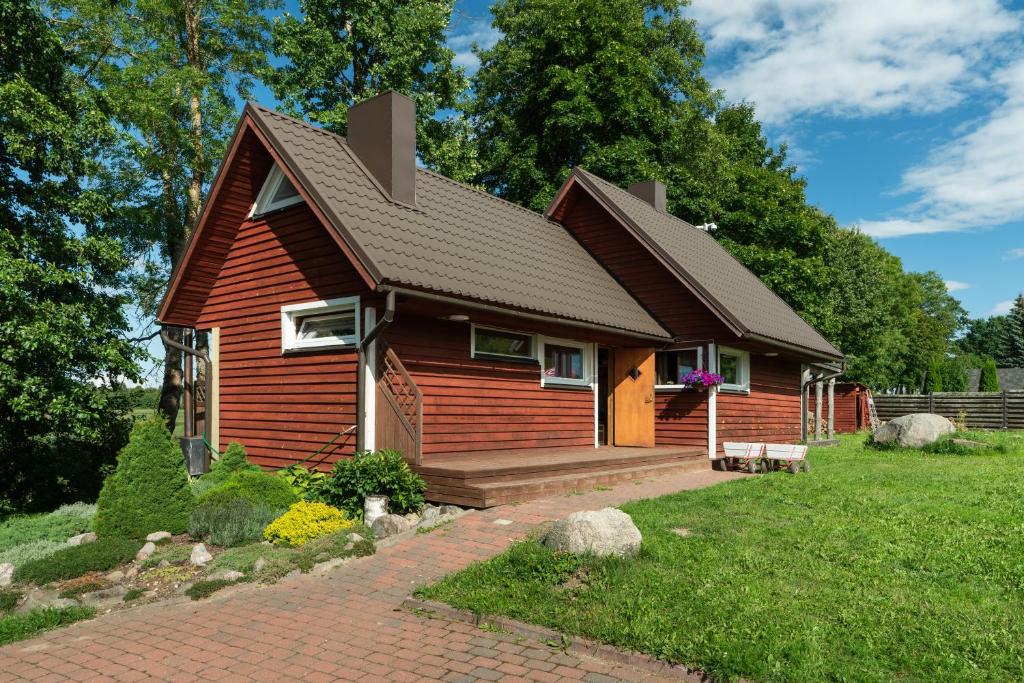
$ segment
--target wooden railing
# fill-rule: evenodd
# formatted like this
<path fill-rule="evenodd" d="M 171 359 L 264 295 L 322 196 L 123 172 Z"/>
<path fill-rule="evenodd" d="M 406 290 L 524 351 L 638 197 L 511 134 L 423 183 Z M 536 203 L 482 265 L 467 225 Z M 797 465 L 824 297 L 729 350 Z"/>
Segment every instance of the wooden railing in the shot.
<path fill-rule="evenodd" d="M 380 448 L 387 448 L 401 451 L 413 464 L 420 464 L 422 459 L 422 436 L 423 428 L 422 403 L 422 394 L 393 349 L 388 346 L 380 356 L 378 371 L 377 392 L 376 441 Z"/>

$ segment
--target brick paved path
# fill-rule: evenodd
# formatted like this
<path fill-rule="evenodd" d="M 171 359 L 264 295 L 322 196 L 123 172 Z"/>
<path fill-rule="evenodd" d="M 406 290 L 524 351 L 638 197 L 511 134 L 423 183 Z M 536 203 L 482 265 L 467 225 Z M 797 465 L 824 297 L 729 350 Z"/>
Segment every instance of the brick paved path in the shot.
<path fill-rule="evenodd" d="M 485 632 L 467 624 L 430 619 L 397 609 L 414 587 L 498 553 L 535 524 L 578 511 L 710 485 L 738 475 L 711 471 L 670 476 L 638 484 L 630 482 L 605 491 L 558 497 L 471 513 L 459 519 L 446 531 L 417 535 L 320 577 L 306 575 L 269 586 L 244 586 L 199 602 L 177 601 L 120 611 L 0 648 L 0 680 L 7 681 L 200 681 L 337 681 L 455 681 L 658 680 L 650 673 L 607 661 L 569 655 L 508 635 Z M 511 526 L 494 524 L 497 519 L 512 520 Z"/>

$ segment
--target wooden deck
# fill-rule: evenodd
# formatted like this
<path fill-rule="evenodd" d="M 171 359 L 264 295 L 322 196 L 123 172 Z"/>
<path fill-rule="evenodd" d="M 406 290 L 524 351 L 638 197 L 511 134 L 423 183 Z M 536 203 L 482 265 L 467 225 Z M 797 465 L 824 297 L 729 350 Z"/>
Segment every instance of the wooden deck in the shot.
<path fill-rule="evenodd" d="M 670 446 L 648 448 L 606 447 L 580 447 L 549 449 L 524 449 L 447 454 L 442 456 L 427 456 L 420 465 L 412 467 L 428 482 L 427 499 L 434 502 L 480 507 L 489 507 L 577 490 L 581 491 L 630 480 L 651 478 L 662 474 L 709 469 L 711 465 L 705 449 Z"/>

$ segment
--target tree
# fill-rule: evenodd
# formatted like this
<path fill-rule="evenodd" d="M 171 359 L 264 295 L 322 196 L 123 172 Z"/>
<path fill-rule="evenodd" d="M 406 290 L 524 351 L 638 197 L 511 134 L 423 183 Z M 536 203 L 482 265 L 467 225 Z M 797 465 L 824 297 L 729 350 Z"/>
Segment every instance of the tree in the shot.
<path fill-rule="evenodd" d="M 235 97 L 247 98 L 256 74 L 265 68 L 269 42 L 269 21 L 264 12 L 278 6 L 278 0 L 174 0 L 158 3 L 130 0 L 112 4 L 106 0 L 49 0 L 50 20 L 78 56 L 80 78 L 99 92 L 124 134 L 114 149 L 120 156 L 108 166 L 106 194 L 122 198 L 127 204 L 105 224 L 108 232 L 123 238 L 147 264 L 134 281 L 144 310 L 153 315 L 170 273 L 181 258 L 185 242 L 198 225 L 203 197 L 237 119 Z M 164 376 L 159 405 L 172 429 L 177 417 L 181 390 L 182 352 L 165 346 Z M 180 331 L 172 330 L 170 335 L 180 341 Z"/>
<path fill-rule="evenodd" d="M 989 358 L 984 363 L 981 368 L 979 384 L 979 391 L 984 392 L 1000 392 L 1000 387 L 997 370 L 996 363 L 993 359 Z"/>
<path fill-rule="evenodd" d="M 959 301 L 949 295 L 943 280 L 937 273 L 931 271 L 926 273 L 911 273 L 906 276 L 909 286 L 907 296 L 912 305 L 911 314 L 903 325 L 903 331 L 909 342 L 905 348 L 903 356 L 903 384 L 910 386 L 921 386 L 932 363 L 938 358 L 944 358 L 952 346 L 954 339 L 967 321 L 966 313 Z"/>
<path fill-rule="evenodd" d="M 477 136 L 481 170 L 478 180 L 494 194 L 537 210 L 544 209 L 571 168 L 580 165 L 618 184 L 655 178 L 668 184 L 670 209 L 699 220 L 714 213 L 716 195 L 726 184 L 724 150 L 710 120 L 720 98 L 701 74 L 704 49 L 693 22 L 680 16 L 681 0 L 563 0 L 499 0 L 493 6 L 494 26 L 503 36 L 491 49 L 477 51 L 482 64 L 472 80 L 472 98 L 465 106 Z"/>
<path fill-rule="evenodd" d="M 33 3 L 23 0 L 0 0 L 0 157 L 0 449 L 0 498 L 17 508 L 40 508 L 93 496 L 98 488 L 98 471 L 122 443 L 126 429 L 124 404 L 114 392 L 98 388 L 93 383 L 118 384 L 125 378 L 138 379 L 137 354 L 125 337 L 128 325 L 123 312 L 122 275 L 128 261 L 120 243 L 98 234 L 98 229 L 114 210 L 104 194 L 91 185 L 104 149 L 113 134 L 107 120 L 94 103 L 75 90 L 69 70 L 72 59 Z"/>
<path fill-rule="evenodd" d="M 463 70 L 453 65 L 454 53 L 444 42 L 455 0 L 355 0 L 341 3 L 331 0 L 300 0 L 300 16 L 286 14 L 276 19 L 273 28 L 273 47 L 275 54 L 288 60 L 282 67 L 266 70 L 266 80 L 285 109 L 298 116 L 303 116 L 336 133 L 345 134 L 349 106 L 390 89 L 404 93 L 416 101 L 418 153 L 425 164 L 457 180 L 467 180 L 475 170 L 474 152 L 468 144 L 469 130 L 464 120 L 457 117 L 436 118 L 442 110 L 454 108 L 467 83 Z"/>
<path fill-rule="evenodd" d="M 938 358 L 933 358 L 929 364 L 927 372 L 927 393 L 937 393 L 943 391 L 943 378 L 942 365 Z"/>
<path fill-rule="evenodd" d="M 1008 320 L 1007 316 L 993 316 L 986 318 L 972 319 L 967 321 L 967 328 L 964 334 L 957 342 L 957 346 L 962 352 L 985 356 L 995 359 L 998 363 L 1001 357 L 1001 350 L 1002 340 Z"/>
<path fill-rule="evenodd" d="M 1019 294 L 1006 318 L 1006 325 L 1002 332 L 1000 360 L 1005 366 L 1019 368 L 1024 367 L 1024 294 Z"/>

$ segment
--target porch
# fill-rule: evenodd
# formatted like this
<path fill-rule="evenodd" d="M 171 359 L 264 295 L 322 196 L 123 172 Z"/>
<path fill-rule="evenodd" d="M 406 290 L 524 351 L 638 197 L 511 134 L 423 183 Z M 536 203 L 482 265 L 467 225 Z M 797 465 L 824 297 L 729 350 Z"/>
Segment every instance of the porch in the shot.
<path fill-rule="evenodd" d="M 655 477 L 665 474 L 706 470 L 712 468 L 706 449 L 679 446 L 633 447 L 585 447 L 518 449 L 452 453 L 441 456 L 427 456 L 411 467 L 428 482 L 427 499 L 431 501 L 483 508 L 574 491 L 585 491 L 600 486 Z"/>

